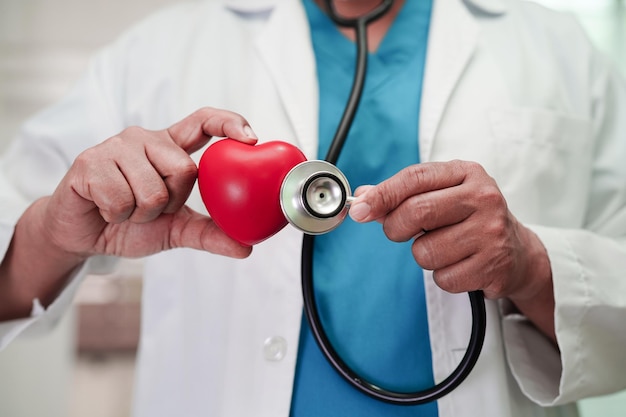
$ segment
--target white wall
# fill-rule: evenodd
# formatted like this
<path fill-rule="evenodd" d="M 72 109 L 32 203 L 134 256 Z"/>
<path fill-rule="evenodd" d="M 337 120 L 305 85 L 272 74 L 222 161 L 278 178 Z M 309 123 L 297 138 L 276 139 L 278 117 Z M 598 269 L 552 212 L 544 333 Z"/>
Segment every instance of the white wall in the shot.
<path fill-rule="evenodd" d="M 592 39 L 599 48 L 612 58 L 618 67 L 626 74 L 626 2 L 623 0 L 534 0 L 537 2 L 552 8 L 574 14 L 580 21 Z"/>
<path fill-rule="evenodd" d="M 119 32 L 150 11 L 163 5 L 173 3 L 178 0 L 0 0 L 0 152 L 4 149 L 24 119 L 51 103 L 64 93 L 83 70 L 92 51 L 113 39 Z M 76 394 L 90 398 L 95 397 L 83 389 L 73 389 L 73 381 L 84 381 L 85 368 L 76 369 L 74 352 L 75 314 L 71 310 L 53 332 L 40 337 L 22 338 L 0 353 L 0 417 L 67 417 L 79 410 L 84 410 L 83 403 L 76 403 Z M 119 398 L 113 393 L 102 393 L 99 398 Z M 108 404 L 92 404 L 101 412 L 107 409 Z M 107 384 L 91 384 L 95 387 L 103 387 Z M 102 414 L 91 412 L 80 416 Z M 118 387 L 127 390 L 127 385 Z"/>
<path fill-rule="evenodd" d="M 174 3 L 178 0 L 0 0 L 0 149 L 14 133 L 20 122 L 26 117 L 57 99 L 71 84 L 85 67 L 88 58 L 93 51 L 110 41 L 125 28 L 151 11 L 163 5 Z"/>
<path fill-rule="evenodd" d="M 73 374 L 73 332 L 74 316 L 73 311 L 68 313 L 54 331 L 39 337 L 24 337 L 7 347 L 4 351 L 0 352 L 0 417 L 28 417 L 32 416 L 59 417 L 68 417 L 69 403 L 71 396 L 70 390 Z"/>

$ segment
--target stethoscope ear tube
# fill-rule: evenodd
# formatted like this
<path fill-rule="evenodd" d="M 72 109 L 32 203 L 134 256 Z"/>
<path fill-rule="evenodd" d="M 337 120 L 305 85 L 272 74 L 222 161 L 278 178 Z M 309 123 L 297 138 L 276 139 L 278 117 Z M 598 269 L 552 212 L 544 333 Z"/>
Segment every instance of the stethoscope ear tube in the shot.
<path fill-rule="evenodd" d="M 432 387 L 421 391 L 411 392 L 396 392 L 387 390 L 364 379 L 351 369 L 341 358 L 334 349 L 321 323 L 315 298 L 313 278 L 313 254 L 314 236 L 305 234 L 303 239 L 302 258 L 302 285 L 305 313 L 314 338 L 323 354 L 337 372 L 356 389 L 378 400 L 397 405 L 418 405 L 434 401 L 449 393 L 464 381 L 474 367 L 479 357 L 484 342 L 486 325 L 486 310 L 482 291 L 468 292 L 472 313 L 472 326 L 470 340 L 465 354 L 456 369 L 444 380 Z"/>

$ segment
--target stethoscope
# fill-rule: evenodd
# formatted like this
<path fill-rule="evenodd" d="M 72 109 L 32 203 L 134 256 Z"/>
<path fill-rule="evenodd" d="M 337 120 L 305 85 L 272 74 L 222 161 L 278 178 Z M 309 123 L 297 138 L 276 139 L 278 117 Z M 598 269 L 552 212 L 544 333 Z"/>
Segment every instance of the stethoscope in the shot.
<path fill-rule="evenodd" d="M 465 380 L 478 360 L 485 337 L 486 317 L 484 298 L 481 291 L 469 292 L 473 321 L 470 339 L 466 353 L 457 367 L 446 379 L 428 389 L 415 392 L 394 392 L 373 384 L 353 371 L 341 358 L 331 344 L 322 326 L 316 303 L 313 280 L 313 251 L 315 235 L 326 233 L 338 227 L 347 215 L 352 198 L 350 186 L 345 176 L 335 165 L 353 121 L 362 93 L 366 74 L 368 49 L 366 29 L 368 24 L 383 16 L 392 6 L 394 0 L 383 0 L 380 5 L 363 16 L 355 18 L 344 18 L 338 14 L 331 0 L 324 0 L 330 17 L 338 25 L 356 29 L 357 63 L 353 86 L 340 123 L 324 161 L 316 160 L 303 162 L 295 166 L 284 178 L 280 192 L 280 202 L 283 213 L 291 224 L 304 233 L 302 253 L 302 287 L 305 313 L 313 335 L 323 354 L 336 371 L 355 388 L 372 397 L 385 402 L 402 405 L 415 405 L 434 401 L 449 393 Z"/>

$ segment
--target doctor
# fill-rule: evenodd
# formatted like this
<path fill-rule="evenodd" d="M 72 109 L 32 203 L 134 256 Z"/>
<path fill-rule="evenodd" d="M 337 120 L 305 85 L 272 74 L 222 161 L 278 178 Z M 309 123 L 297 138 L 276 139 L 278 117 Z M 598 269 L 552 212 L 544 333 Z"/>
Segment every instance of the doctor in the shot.
<path fill-rule="evenodd" d="M 246 142 L 275 139 L 292 141 L 311 159 L 322 157 L 351 79 L 350 32 L 333 28 L 322 7 L 311 0 L 221 1 L 184 3 L 147 18 L 95 57 L 87 73 L 64 100 L 30 120 L 2 161 L 0 240 L 4 255 L 0 270 L 0 347 L 22 333 L 54 321 L 70 301 L 84 274 L 105 270 L 113 256 L 147 256 L 141 339 L 134 411 L 135 416 L 303 416 L 307 415 L 524 416 L 576 416 L 575 400 L 625 388 L 626 343 L 622 326 L 626 317 L 626 163 L 626 87 L 613 68 L 594 50 L 575 21 L 530 3 L 502 0 L 397 1 L 392 12 L 369 30 L 372 63 L 362 107 L 339 164 L 353 184 L 379 184 L 360 188 L 349 221 L 317 242 L 315 271 L 328 323 L 336 343 L 356 365 L 382 383 L 400 388 L 422 388 L 447 376 L 463 354 L 470 326 L 467 297 L 457 293 L 482 288 L 488 298 L 488 329 L 482 356 L 465 384 L 436 403 L 411 408 L 382 404 L 351 390 L 325 365 L 301 320 L 300 259 L 301 234 L 289 227 L 252 250 L 227 239 L 207 218 L 194 184 L 196 158 L 212 136 L 230 136 Z M 374 1 L 337 1 L 337 8 L 348 15 L 361 12 Z"/>

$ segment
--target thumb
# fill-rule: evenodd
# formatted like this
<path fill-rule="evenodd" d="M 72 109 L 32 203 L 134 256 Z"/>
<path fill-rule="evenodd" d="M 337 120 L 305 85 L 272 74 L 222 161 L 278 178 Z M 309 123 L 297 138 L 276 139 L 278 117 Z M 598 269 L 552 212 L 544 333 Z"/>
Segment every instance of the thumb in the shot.
<path fill-rule="evenodd" d="M 167 131 L 174 142 L 190 154 L 202 148 L 213 136 L 224 137 L 229 137 L 246 143 L 253 144 L 257 142 L 257 137 L 247 121 L 244 117 L 236 113 L 230 111 L 206 107 L 196 111 L 182 120 L 171 126 Z"/>
<path fill-rule="evenodd" d="M 174 216 L 171 223 L 170 234 L 170 246 L 173 248 L 189 248 L 206 251 L 217 254 L 235 258 L 244 258 L 250 255 L 252 248 L 248 246 L 243 245 L 229 237 L 214 223 L 212 219 L 193 210 L 184 205 Z"/>
<path fill-rule="evenodd" d="M 356 197 L 351 206 L 350 215 L 356 222 L 365 222 L 380 219 L 396 208 L 404 201 L 413 196 L 436 190 L 444 189 L 462 184 L 467 176 L 467 168 L 464 168 L 466 164 L 460 161 L 453 161 L 449 162 L 435 162 L 415 164 L 405 168 L 396 174 L 377 185 L 368 187 Z"/>
<path fill-rule="evenodd" d="M 370 191 L 376 187 L 372 185 L 364 185 L 357 188 L 354 193 L 355 199 L 351 202 L 349 214 L 351 218 L 355 221 L 360 222 L 365 222 L 370 221 L 375 219 L 372 216 L 372 205 L 370 197 L 365 195 Z"/>

